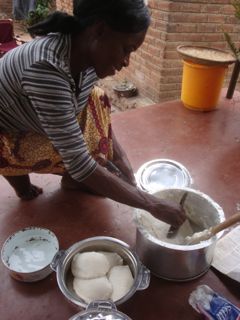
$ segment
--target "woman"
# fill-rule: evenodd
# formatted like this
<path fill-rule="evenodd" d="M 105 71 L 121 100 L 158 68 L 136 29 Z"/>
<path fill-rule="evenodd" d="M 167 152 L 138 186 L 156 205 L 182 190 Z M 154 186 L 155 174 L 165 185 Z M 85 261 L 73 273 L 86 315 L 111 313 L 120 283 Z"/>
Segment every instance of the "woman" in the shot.
<path fill-rule="evenodd" d="M 143 0 L 79 0 L 74 2 L 73 16 L 60 12 L 56 12 L 44 21 L 28 29 L 32 35 L 39 36 L 29 42 L 11 51 L 0 60 L 0 127 L 1 131 L 0 148 L 0 172 L 15 190 L 18 196 L 23 199 L 32 199 L 43 191 L 30 183 L 29 172 L 63 174 L 62 186 L 66 188 L 82 188 L 131 206 L 147 210 L 156 217 L 175 226 L 179 226 L 185 219 L 185 215 L 180 206 L 165 202 L 136 188 L 132 169 L 125 153 L 117 141 L 111 129 L 109 101 L 102 91 L 94 85 L 98 79 L 113 75 L 129 64 L 130 54 L 138 48 L 143 42 L 150 23 L 150 16 Z M 115 165 L 121 174 L 120 178 L 110 171 Z"/>

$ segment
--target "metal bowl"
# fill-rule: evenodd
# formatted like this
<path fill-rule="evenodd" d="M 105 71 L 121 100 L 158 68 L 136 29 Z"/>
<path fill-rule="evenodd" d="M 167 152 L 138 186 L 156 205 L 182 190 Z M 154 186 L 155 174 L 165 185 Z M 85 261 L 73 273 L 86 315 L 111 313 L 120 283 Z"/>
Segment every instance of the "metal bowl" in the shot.
<path fill-rule="evenodd" d="M 3 263 L 9 271 L 10 274 L 14 279 L 25 282 L 33 282 L 38 281 L 48 276 L 52 271 L 50 264 L 53 258 L 59 249 L 58 241 L 54 233 L 47 229 L 35 227 L 28 227 L 13 234 L 7 239 L 3 245 L 1 252 L 1 258 Z"/>
<path fill-rule="evenodd" d="M 208 240 L 192 245 L 183 245 L 171 243 L 160 239 L 154 236 L 149 229 L 142 224 L 141 215 L 144 211 L 137 209 L 136 216 L 137 231 L 136 242 L 136 252 L 143 263 L 149 268 L 152 273 L 161 278 L 177 281 L 188 281 L 199 277 L 205 273 L 211 265 L 215 246 L 217 239 L 224 233 L 221 232 L 216 236 Z M 177 189 L 172 188 L 159 191 L 155 195 L 161 199 L 174 201 L 178 204 L 182 196 L 187 190 L 188 194 L 185 204 L 189 209 L 192 216 L 188 218 L 193 219 L 195 224 L 199 226 L 199 231 L 210 227 L 225 220 L 224 213 L 221 207 L 208 196 L 202 192 L 188 188 Z"/>
<path fill-rule="evenodd" d="M 85 311 L 82 311 L 70 318 L 69 320 L 97 320 L 101 319 L 108 320 L 131 320 L 127 315 L 117 310 L 116 307 L 112 301 L 95 301 L 90 303 Z"/>
<path fill-rule="evenodd" d="M 122 83 L 118 84 L 116 84 L 113 88 L 114 92 L 119 96 L 124 97 L 131 97 L 137 95 L 137 88 L 131 83 L 127 81 L 123 81 Z"/>
<path fill-rule="evenodd" d="M 68 301 L 78 307 L 83 308 L 87 308 L 87 303 L 76 294 L 73 288 L 73 276 L 71 270 L 71 263 L 73 258 L 77 253 L 89 251 L 103 251 L 114 252 L 120 255 L 123 259 L 124 263 L 128 265 L 132 273 L 134 279 L 134 283 L 127 294 L 118 300 L 114 301 L 115 305 L 119 305 L 126 301 L 138 290 L 142 290 L 148 287 L 150 280 L 150 271 L 146 267 L 142 265 L 138 257 L 125 242 L 111 237 L 99 236 L 97 237 L 89 238 L 78 242 L 65 251 L 60 251 L 55 257 L 51 265 L 52 269 L 56 271 L 58 285 L 61 291 Z"/>

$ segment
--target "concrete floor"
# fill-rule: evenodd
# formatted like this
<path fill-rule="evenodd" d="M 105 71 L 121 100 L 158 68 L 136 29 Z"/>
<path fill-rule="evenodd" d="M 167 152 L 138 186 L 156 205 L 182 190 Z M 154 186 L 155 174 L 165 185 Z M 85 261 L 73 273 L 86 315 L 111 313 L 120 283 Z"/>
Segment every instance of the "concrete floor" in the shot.
<path fill-rule="evenodd" d="M 113 115 L 113 127 L 122 145 L 126 150 L 135 171 L 145 162 L 157 158 L 164 158 L 173 159 L 180 162 L 188 168 L 194 181 L 193 188 L 200 190 L 212 197 L 225 211 L 226 216 L 230 216 L 240 209 L 240 94 L 236 91 L 233 100 L 225 100 L 223 91 L 218 110 L 206 113 L 201 113 L 184 108 L 180 101 L 174 101 L 119 113 Z M 20 201 L 5 181 L 0 176 L 0 247 L 11 233 L 28 226 L 35 226 L 44 227 L 53 231 L 59 240 L 60 248 L 65 250 L 78 241 L 91 237 L 101 235 L 114 237 L 124 241 L 134 248 L 136 241 L 136 227 L 133 220 L 134 209 L 105 198 L 98 197 L 76 191 L 64 191 L 60 189 L 60 178 L 52 175 L 32 175 L 32 181 L 43 187 L 44 193 L 36 199 L 29 202 Z M 198 279 L 186 282 L 172 282 L 158 278 L 152 275 L 150 285 L 148 289 L 136 292 L 132 298 L 117 308 L 135 320 L 155 320 L 159 319 L 174 320 L 180 319 L 189 320 L 203 319 L 201 315 L 197 314 L 188 303 L 189 294 L 200 284 L 207 284 L 219 293 L 229 299 L 236 305 L 240 305 L 239 283 L 230 279 L 211 268 L 208 272 Z M 1 284 L 0 299 L 1 303 L 0 314 L 0 319 L 7 320 L 19 318 L 26 320 L 39 319 L 67 319 L 78 311 L 66 300 L 58 287 L 55 272 L 45 279 L 35 283 L 24 283 L 16 281 L 10 277 L 6 268 L 0 262 L 0 280 Z"/>

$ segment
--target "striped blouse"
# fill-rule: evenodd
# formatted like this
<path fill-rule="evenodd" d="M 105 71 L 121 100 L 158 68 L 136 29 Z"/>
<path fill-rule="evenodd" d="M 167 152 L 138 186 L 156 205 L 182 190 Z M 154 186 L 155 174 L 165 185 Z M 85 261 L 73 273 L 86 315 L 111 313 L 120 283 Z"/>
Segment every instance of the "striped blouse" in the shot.
<path fill-rule="evenodd" d="M 86 105 L 88 98 L 93 86 L 97 80 L 96 74 L 93 68 L 87 69 L 80 74 L 79 89 L 80 93 L 76 95 L 76 85 L 70 73 L 70 59 L 71 37 L 68 35 L 62 35 L 57 34 L 51 34 L 46 37 L 35 39 L 12 50 L 0 59 L 0 128 L 4 131 L 32 131 L 44 134 L 48 137 L 61 156 L 64 164 L 69 173 L 75 180 L 82 181 L 93 172 L 96 167 L 96 162 L 89 154 L 80 128 L 77 121 L 76 116 Z"/>

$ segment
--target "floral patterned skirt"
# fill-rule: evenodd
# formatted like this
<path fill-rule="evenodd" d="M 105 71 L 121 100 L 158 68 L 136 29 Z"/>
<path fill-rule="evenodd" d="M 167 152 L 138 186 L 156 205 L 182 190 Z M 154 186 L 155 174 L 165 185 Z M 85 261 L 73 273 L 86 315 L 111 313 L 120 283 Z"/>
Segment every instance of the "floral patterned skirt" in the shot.
<path fill-rule="evenodd" d="M 25 175 L 33 172 L 38 173 L 46 173 L 63 174 L 66 170 L 59 154 L 46 136 L 34 132 L 2 133 L 0 132 L 0 174 L 6 176 L 12 176 Z M 92 156 L 103 166 L 107 160 L 112 160 L 113 154 L 111 128 L 111 123 L 110 119 L 111 113 L 111 108 L 108 98 L 100 88 L 94 87 L 88 101 L 88 105 L 78 116 L 78 121 L 84 136 L 85 141 Z"/>

